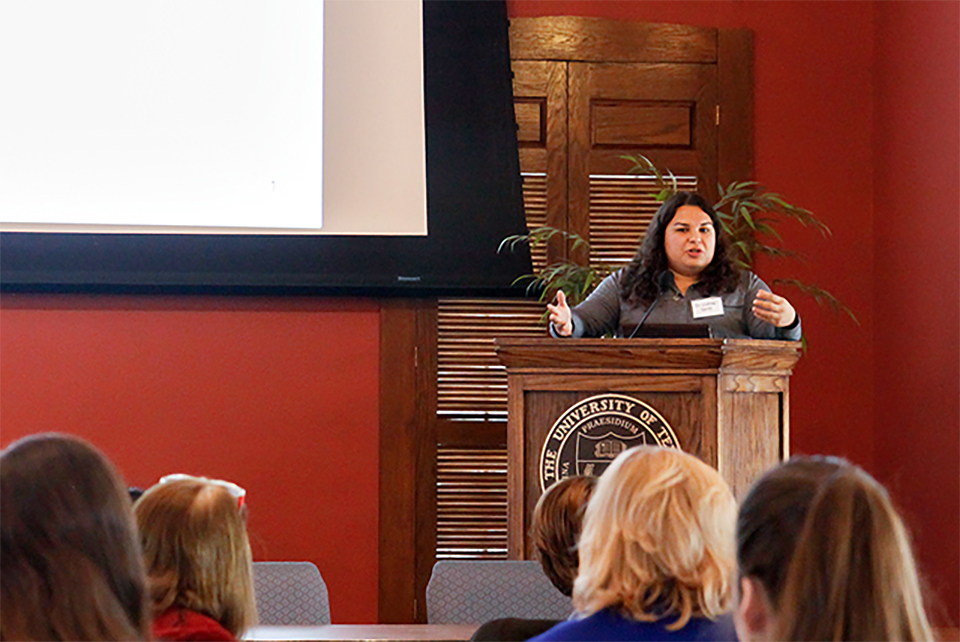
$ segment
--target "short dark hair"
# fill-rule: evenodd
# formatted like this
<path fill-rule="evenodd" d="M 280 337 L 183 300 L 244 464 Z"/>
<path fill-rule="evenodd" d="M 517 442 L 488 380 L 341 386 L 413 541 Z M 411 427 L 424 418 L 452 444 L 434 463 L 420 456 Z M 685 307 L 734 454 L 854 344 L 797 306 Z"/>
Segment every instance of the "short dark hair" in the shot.
<path fill-rule="evenodd" d="M 42 434 L 20 439 L 0 454 L 0 545 L 2 552 L 0 634 L 7 640 L 141 640 L 150 637 L 145 574 L 128 493 L 118 473 L 102 453 L 84 440 L 57 434 Z"/>
<path fill-rule="evenodd" d="M 577 575 L 579 564 L 577 541 L 581 531 L 584 511 L 598 479 L 591 476 L 575 476 L 563 479 L 550 486 L 539 499 L 534 510 L 531 528 L 531 539 L 545 573 L 557 589 L 566 596 L 572 595 L 573 585 Z"/>
<path fill-rule="evenodd" d="M 643 240 L 630 264 L 625 269 L 621 284 L 621 299 L 642 302 L 652 302 L 661 292 L 661 276 L 670 269 L 664 245 L 666 229 L 680 207 L 687 205 L 698 207 L 710 217 L 716 233 L 716 245 L 712 261 L 702 272 L 700 282 L 704 284 L 708 293 L 717 294 L 733 291 L 737 287 L 740 277 L 740 271 L 729 258 L 726 235 L 722 233 L 721 221 L 712 206 L 700 195 L 694 192 L 678 191 L 672 195 L 661 205 L 648 227 Z"/>

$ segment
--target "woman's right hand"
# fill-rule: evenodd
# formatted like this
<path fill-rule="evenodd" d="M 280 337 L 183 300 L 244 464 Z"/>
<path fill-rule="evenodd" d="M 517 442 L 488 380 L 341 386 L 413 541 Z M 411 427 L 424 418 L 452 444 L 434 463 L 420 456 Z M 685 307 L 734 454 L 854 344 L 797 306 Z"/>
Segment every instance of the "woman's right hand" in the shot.
<path fill-rule="evenodd" d="M 571 336 L 573 332 L 572 315 L 571 308 L 567 305 L 564 291 L 558 289 L 554 304 L 547 303 L 547 309 L 549 312 L 549 320 L 553 327 L 557 335 L 565 337 Z"/>

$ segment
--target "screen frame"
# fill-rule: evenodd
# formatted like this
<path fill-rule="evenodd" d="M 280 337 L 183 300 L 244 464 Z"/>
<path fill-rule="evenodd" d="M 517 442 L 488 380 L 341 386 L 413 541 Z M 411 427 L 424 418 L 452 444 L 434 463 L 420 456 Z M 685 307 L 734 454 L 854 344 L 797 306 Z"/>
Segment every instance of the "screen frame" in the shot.
<path fill-rule="evenodd" d="M 239 293 L 297 294 L 523 296 L 523 288 L 511 284 L 532 271 L 528 249 L 498 254 L 501 239 L 526 232 L 513 105 L 506 3 L 486 1 L 429 0 L 424 2 L 424 63 L 428 224 L 427 236 L 95 234 L 0 232 L 0 288 L 4 292 Z M 389 164 L 377 163 L 379 171 L 389 171 Z"/>

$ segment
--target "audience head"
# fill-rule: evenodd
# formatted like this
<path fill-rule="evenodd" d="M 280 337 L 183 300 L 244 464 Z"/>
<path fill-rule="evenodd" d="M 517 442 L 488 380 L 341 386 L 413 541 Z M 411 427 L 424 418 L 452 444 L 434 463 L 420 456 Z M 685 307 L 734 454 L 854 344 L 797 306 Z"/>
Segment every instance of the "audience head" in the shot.
<path fill-rule="evenodd" d="M 171 608 L 181 608 L 201 613 L 215 620 L 237 638 L 256 621 L 256 612 L 252 572 L 252 557 L 246 530 L 244 491 L 237 486 L 224 481 L 173 474 L 147 490 L 133 507 L 143 548 L 154 614 L 159 615 Z"/>
<path fill-rule="evenodd" d="M 577 476 L 560 480 L 549 487 L 539 499 L 533 513 L 531 532 L 533 547 L 537 552 L 544 572 L 558 590 L 569 597 L 572 593 L 573 584 L 578 572 L 579 560 L 577 545 L 581 530 L 584 510 L 597 482 L 597 478 L 590 476 Z"/>
<path fill-rule="evenodd" d="M 0 454 L 0 581 L 0 640 L 143 640 L 149 636 L 148 606 L 143 565 L 126 486 L 110 462 L 94 447 L 80 439 L 54 434 L 29 436 L 12 444 Z"/>
<path fill-rule="evenodd" d="M 830 457 L 795 457 L 764 475 L 751 490 L 740 509 L 737 538 L 741 596 L 735 615 L 739 634 L 742 640 L 930 640 L 932 635 L 922 604 L 918 578 L 906 531 L 885 489 L 865 471 L 841 459 Z"/>
<path fill-rule="evenodd" d="M 693 456 L 672 448 L 641 446 L 623 452 L 602 475 L 587 507 L 579 546 L 580 564 L 573 595 L 575 608 L 586 615 L 609 607 L 637 620 L 650 621 L 673 617 L 669 629 L 683 628 L 691 617 L 715 618 L 728 609 L 735 570 L 734 539 L 736 504 L 729 488 L 717 471 Z"/>

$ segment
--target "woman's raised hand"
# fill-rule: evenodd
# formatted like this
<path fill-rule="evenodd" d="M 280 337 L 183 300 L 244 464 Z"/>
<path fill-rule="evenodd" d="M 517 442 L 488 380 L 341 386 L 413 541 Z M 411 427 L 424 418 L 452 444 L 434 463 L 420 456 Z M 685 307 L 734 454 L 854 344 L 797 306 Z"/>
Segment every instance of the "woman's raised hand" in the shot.
<path fill-rule="evenodd" d="M 770 323 L 777 327 L 785 327 L 793 324 L 796 318 L 796 311 L 786 298 L 765 290 L 759 290 L 753 303 L 752 310 L 754 315 L 760 319 Z"/>
<path fill-rule="evenodd" d="M 573 333 L 572 315 L 571 310 L 567 304 L 563 290 L 558 290 L 554 303 L 547 303 L 547 309 L 549 312 L 549 321 L 553 326 L 556 333 L 561 336 L 569 336 Z"/>

